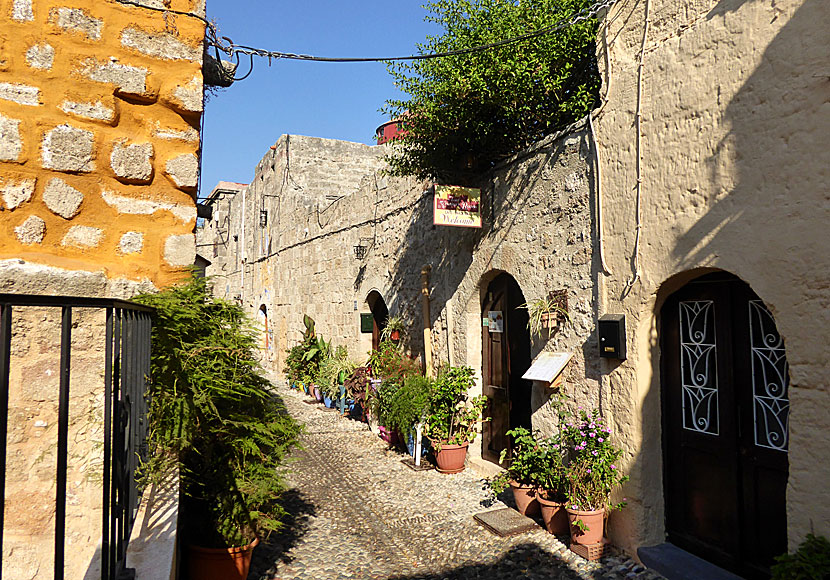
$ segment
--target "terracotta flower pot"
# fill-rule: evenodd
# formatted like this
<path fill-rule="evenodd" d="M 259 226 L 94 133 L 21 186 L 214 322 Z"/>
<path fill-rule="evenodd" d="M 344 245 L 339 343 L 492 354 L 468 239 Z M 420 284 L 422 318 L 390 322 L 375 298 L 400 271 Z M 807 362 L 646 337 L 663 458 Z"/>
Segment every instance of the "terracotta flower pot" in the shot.
<path fill-rule="evenodd" d="M 187 545 L 187 557 L 188 575 L 190 580 L 245 580 L 248 575 L 253 550 L 259 542 L 258 538 L 246 546 L 233 548 L 205 548 L 193 545 Z"/>
<path fill-rule="evenodd" d="M 584 545 L 591 545 L 596 544 L 602 541 L 604 528 L 604 510 L 583 511 L 570 508 L 566 508 L 570 526 L 571 538 L 572 543 Z M 575 522 L 580 519 L 588 528 L 586 531 L 582 531 Z"/>
<path fill-rule="evenodd" d="M 517 508 L 520 514 L 530 516 L 538 514 L 540 507 L 537 498 L 537 489 L 533 486 L 520 484 L 512 479 L 509 483 L 511 488 Z"/>
<path fill-rule="evenodd" d="M 443 443 L 440 444 L 440 449 L 436 454 L 437 470 L 442 473 L 449 474 L 458 473 L 464 470 L 464 465 L 469 443 L 466 442 L 460 445 Z M 433 444 L 434 449 L 438 446 Z"/>
<path fill-rule="evenodd" d="M 569 522 L 565 504 L 547 499 L 544 492 L 540 492 L 537 497 L 539 503 L 541 508 L 541 513 L 544 524 L 548 532 L 554 535 L 567 535 L 569 532 Z"/>

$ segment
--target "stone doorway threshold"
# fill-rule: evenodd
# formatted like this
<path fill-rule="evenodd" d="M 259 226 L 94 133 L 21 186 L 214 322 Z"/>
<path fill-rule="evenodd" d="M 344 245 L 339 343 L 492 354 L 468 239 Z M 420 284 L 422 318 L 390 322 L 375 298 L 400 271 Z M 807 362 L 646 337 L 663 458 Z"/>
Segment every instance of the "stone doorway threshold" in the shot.
<path fill-rule="evenodd" d="M 661 574 L 668 580 L 745 580 L 741 577 L 736 575 L 679 548 L 669 543 L 664 543 L 659 545 L 648 547 L 642 547 L 637 550 L 638 557 L 645 566 Z"/>

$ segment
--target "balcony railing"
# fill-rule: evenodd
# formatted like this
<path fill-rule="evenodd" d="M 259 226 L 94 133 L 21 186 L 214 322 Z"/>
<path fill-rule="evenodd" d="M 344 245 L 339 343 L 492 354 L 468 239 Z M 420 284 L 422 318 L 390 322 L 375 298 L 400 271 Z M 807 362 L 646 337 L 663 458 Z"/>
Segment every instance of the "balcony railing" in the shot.
<path fill-rule="evenodd" d="M 126 551 L 140 499 L 136 485 L 135 473 L 139 463 L 147 455 L 147 403 L 146 378 L 150 369 L 151 325 L 151 308 L 125 301 L 93 298 L 0 294 L 0 467 L 5 475 L 9 404 L 9 387 L 12 346 L 12 323 L 15 313 L 32 307 L 60 309 L 61 319 L 55 512 L 54 579 L 63 579 L 65 566 L 67 477 L 73 309 L 104 309 L 106 314 L 104 373 L 104 416 L 102 494 L 101 576 L 103 580 L 113 580 L 130 577 L 130 572 L 125 566 Z M 4 502 L 0 500 L 0 555 L 3 542 Z M 5 477 L 0 477 L 0 499 L 5 498 Z M 2 578 L 2 561 L 0 561 L 0 578 Z"/>

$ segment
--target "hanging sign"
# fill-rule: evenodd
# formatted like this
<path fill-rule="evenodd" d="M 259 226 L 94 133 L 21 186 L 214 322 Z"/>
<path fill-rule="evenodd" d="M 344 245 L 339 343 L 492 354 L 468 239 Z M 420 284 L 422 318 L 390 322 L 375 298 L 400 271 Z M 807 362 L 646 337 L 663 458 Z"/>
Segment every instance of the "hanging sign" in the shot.
<path fill-rule="evenodd" d="M 489 323 L 489 331 L 492 333 L 504 333 L 504 322 L 503 313 L 500 311 L 489 311 L 488 315 Z"/>
<path fill-rule="evenodd" d="M 543 353 L 536 359 L 528 370 L 521 379 L 551 383 L 559 376 L 572 357 L 572 353 L 568 352 Z"/>
<path fill-rule="evenodd" d="M 482 224 L 481 213 L 481 190 L 477 188 L 469 188 L 457 186 L 436 185 L 434 187 L 434 225 L 440 225 L 481 228 Z"/>

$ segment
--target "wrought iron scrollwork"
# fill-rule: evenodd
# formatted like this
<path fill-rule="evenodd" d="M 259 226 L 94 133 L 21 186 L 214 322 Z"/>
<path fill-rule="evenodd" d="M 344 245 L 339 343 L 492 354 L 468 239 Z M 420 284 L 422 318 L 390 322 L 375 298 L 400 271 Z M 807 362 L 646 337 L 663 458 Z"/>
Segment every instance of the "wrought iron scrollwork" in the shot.
<path fill-rule="evenodd" d="M 751 300 L 749 304 L 750 343 L 752 366 L 752 382 L 754 401 L 755 442 L 757 446 L 786 452 L 788 448 L 788 435 L 789 403 L 788 399 L 789 377 L 788 366 L 782 337 L 778 332 L 772 315 L 761 300 Z"/>
<path fill-rule="evenodd" d="M 718 411 L 719 407 L 718 392 L 715 329 L 715 310 L 713 301 L 688 301 L 679 303 L 681 364 L 682 412 L 684 429 L 715 435 L 719 434 Z"/>

